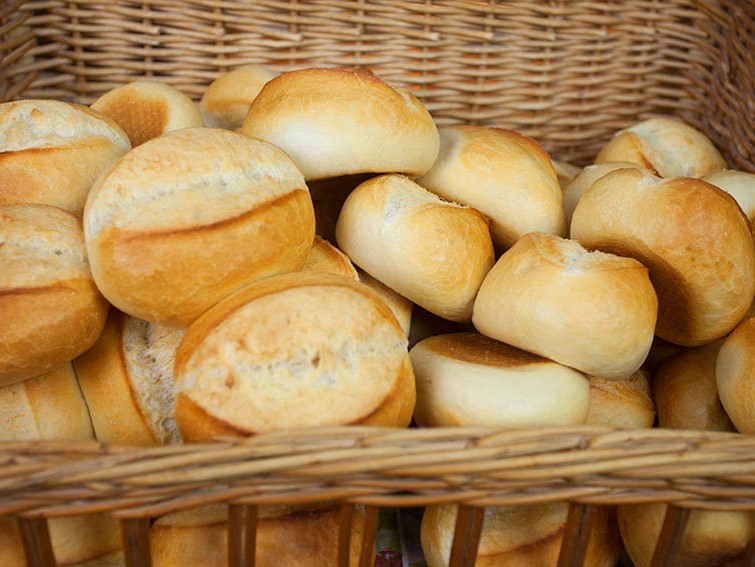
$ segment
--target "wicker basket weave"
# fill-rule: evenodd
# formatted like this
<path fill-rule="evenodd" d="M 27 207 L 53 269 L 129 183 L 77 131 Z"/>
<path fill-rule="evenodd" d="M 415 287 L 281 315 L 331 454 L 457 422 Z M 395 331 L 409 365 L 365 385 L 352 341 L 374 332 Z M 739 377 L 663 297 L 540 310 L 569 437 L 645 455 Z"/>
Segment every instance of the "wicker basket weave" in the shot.
<path fill-rule="evenodd" d="M 755 172 L 755 4 L 749 0 L 512 1 L 508 2 L 332 0 L 243 2 L 239 0 L 45 1 L 5 0 L 0 9 L 0 100 L 49 96 L 87 102 L 123 82 L 143 77 L 166 81 L 198 99 L 209 81 L 239 64 L 258 63 L 282 70 L 311 66 L 368 66 L 386 81 L 412 89 L 427 105 L 439 123 L 467 122 L 515 128 L 541 141 L 555 158 L 586 164 L 616 130 L 653 115 L 677 115 L 706 132 L 722 150 L 731 167 Z M 148 518 L 186 507 L 213 502 L 229 503 L 229 560 L 233 566 L 253 564 L 255 505 L 333 499 L 342 501 L 341 564 L 346 565 L 351 504 L 368 505 L 364 549 L 371 549 L 376 507 L 460 502 L 451 563 L 473 565 L 479 538 L 483 507 L 563 500 L 572 501 L 559 565 L 582 565 L 594 505 L 656 501 L 671 502 L 653 564 L 672 565 L 690 508 L 755 510 L 755 438 L 732 434 L 650 430 L 623 432 L 582 428 L 511 432 L 478 429 L 401 431 L 361 428 L 337 428 L 263 435 L 245 440 L 222 440 L 216 444 L 149 448 L 103 447 L 93 443 L 17 443 L 0 445 L 0 515 L 18 515 L 30 564 L 49 565 L 52 559 L 45 518 L 106 510 L 122 519 L 129 565 L 149 565 Z M 750 546 L 746 562 L 755 566 L 755 546 Z"/>

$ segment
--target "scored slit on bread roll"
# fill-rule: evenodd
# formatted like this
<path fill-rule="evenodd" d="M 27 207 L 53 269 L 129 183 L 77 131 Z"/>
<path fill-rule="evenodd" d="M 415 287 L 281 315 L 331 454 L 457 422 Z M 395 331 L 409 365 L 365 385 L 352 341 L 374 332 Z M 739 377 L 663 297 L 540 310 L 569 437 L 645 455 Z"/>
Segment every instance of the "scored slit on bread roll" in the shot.
<path fill-rule="evenodd" d="M 584 422 L 589 425 L 602 425 L 624 429 L 652 428 L 655 420 L 655 407 L 651 394 L 651 389 L 647 371 L 643 367 L 629 377 L 621 380 L 611 380 L 589 375 L 590 391 L 589 411 Z"/>
<path fill-rule="evenodd" d="M 97 177 L 132 148 L 127 135 L 113 120 L 84 106 L 51 100 L 22 100 L 0 104 L 0 205 L 19 203 L 38 203 L 59 207 L 81 215 L 88 193 Z"/>
<path fill-rule="evenodd" d="M 250 106 L 265 84 L 277 74 L 273 71 L 257 65 L 244 65 L 221 75 L 208 86 L 203 95 L 200 102 L 200 108 L 204 116 L 207 126 L 236 130 L 241 128 Z"/>
<path fill-rule="evenodd" d="M 185 441 L 204 441 L 221 434 L 252 434 L 297 427 L 358 424 L 406 427 L 410 423 L 415 401 L 415 385 L 404 332 L 385 302 L 368 287 L 350 278 L 330 274 L 298 272 L 276 276 L 251 284 L 214 306 L 189 326 L 177 352 L 175 365 L 176 420 Z"/>
<path fill-rule="evenodd" d="M 121 311 L 151 322 L 173 326 L 185 326 L 219 300 L 250 281 L 301 268 L 314 240 L 314 212 L 308 190 L 300 171 L 282 150 L 262 141 L 220 129 L 196 128 L 175 131 L 136 147 L 97 182 L 90 195 L 84 215 L 84 229 L 93 275 L 101 292 Z"/>
<path fill-rule="evenodd" d="M 37 376 L 81 354 L 95 342 L 105 323 L 108 305 L 98 290 L 90 272 L 80 218 L 73 213 L 48 205 L 23 204 L 0 206 L 0 386 Z"/>
<path fill-rule="evenodd" d="M 435 314 L 454 321 L 469 321 L 475 296 L 484 276 L 493 265 L 494 253 L 486 219 L 474 209 L 444 201 L 407 178 L 399 175 L 383 175 L 361 184 L 347 198 L 338 220 L 336 234 L 338 244 L 356 265 L 398 293 Z"/>
<path fill-rule="evenodd" d="M 571 237 L 587 247 L 634 258 L 646 265 L 660 302 L 656 334 L 666 340 L 684 346 L 700 346 L 722 337 L 732 330 L 746 314 L 755 294 L 755 250 L 749 223 L 734 199 L 723 191 L 699 179 L 683 178 L 660 179 L 641 169 L 620 169 L 601 177 L 584 194 L 577 205 L 571 222 Z"/>
<path fill-rule="evenodd" d="M 657 316 L 657 299 L 646 268 L 636 260 L 599 252 L 589 252 L 576 242 L 545 234 L 529 233 L 503 254 L 483 282 L 474 304 L 473 325 L 483 334 L 589 374 L 612 379 L 624 378 L 637 371 L 647 355 L 651 345 Z"/>
<path fill-rule="evenodd" d="M 134 445 L 145 445 L 180 442 L 181 438 L 174 420 L 173 367 L 176 350 L 183 335 L 183 329 L 160 326 L 123 314 L 113 308 L 101 336 L 92 348 L 74 361 L 80 385 L 90 411 L 96 436 L 99 442 Z"/>
<path fill-rule="evenodd" d="M 464 426 L 519 428 L 582 424 L 588 412 L 590 389 L 587 379 L 580 372 L 533 354 L 518 349 L 476 333 L 458 333 L 431 337 L 416 344 L 409 352 L 416 378 L 417 394 L 415 421 L 423 427 Z"/>

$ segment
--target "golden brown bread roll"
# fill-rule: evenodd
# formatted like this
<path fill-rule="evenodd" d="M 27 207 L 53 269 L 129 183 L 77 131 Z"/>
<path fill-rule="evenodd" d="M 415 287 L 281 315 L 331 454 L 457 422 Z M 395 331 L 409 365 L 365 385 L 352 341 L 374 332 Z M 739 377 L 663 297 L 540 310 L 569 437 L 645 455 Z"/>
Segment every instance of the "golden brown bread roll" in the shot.
<path fill-rule="evenodd" d="M 588 252 L 576 242 L 540 233 L 529 233 L 503 254 L 483 282 L 474 304 L 473 324 L 482 334 L 589 374 L 611 379 L 624 378 L 637 371 L 647 355 L 651 345 L 657 316 L 657 299 L 646 268 L 635 260 L 598 252 Z"/>
<path fill-rule="evenodd" d="M 703 180 L 725 191 L 735 199 L 747 217 L 750 222 L 751 227 L 755 226 L 755 174 L 741 171 L 731 170 L 723 170 L 704 176 Z"/>
<path fill-rule="evenodd" d="M 77 356 L 89 348 L 98 337 L 105 323 L 108 305 L 95 286 L 86 255 L 80 217 L 72 213 L 46 205 L 23 204 L 0 206 L 0 323 L 0 386 L 37 376 Z"/>
<path fill-rule="evenodd" d="M 639 167 L 628 162 L 609 162 L 587 166 L 563 189 L 563 203 L 567 226 L 571 225 L 571 219 L 578 202 L 581 197 L 592 185 L 596 181 L 609 173 L 618 169 L 631 168 L 635 168 L 639 169 Z"/>
<path fill-rule="evenodd" d="M 743 321 L 726 339 L 719 350 L 716 362 L 715 372 L 718 395 L 727 414 L 736 428 L 741 433 L 751 434 L 755 433 L 755 388 L 753 388 L 753 378 L 755 374 L 755 318 L 750 318 Z"/>
<path fill-rule="evenodd" d="M 629 377 L 621 380 L 611 380 L 593 376 L 589 377 L 590 394 L 589 409 L 585 423 L 591 425 L 602 425 L 624 429 L 632 429 L 649 428 L 653 426 L 655 419 L 655 408 L 651 393 L 647 371 L 642 368 Z"/>
<path fill-rule="evenodd" d="M 346 200 L 336 225 L 336 235 L 339 246 L 359 267 L 401 295 L 437 315 L 455 321 L 466 322 L 470 320 L 474 298 L 485 275 L 493 265 L 494 253 L 487 222 L 477 210 L 444 201 L 402 175 L 384 175 L 370 180 L 357 187 Z"/>
<path fill-rule="evenodd" d="M 328 273 L 345 276 L 359 281 L 360 277 L 350 260 L 346 255 L 328 241 L 316 236 L 312 246 L 300 271 Z"/>
<path fill-rule="evenodd" d="M 654 118 L 639 123 L 617 133 L 601 150 L 596 159 L 596 163 L 615 162 L 632 162 L 665 178 L 679 176 L 699 178 L 726 167 L 726 162 L 710 140 L 701 132 L 679 120 L 667 118 Z"/>
<path fill-rule="evenodd" d="M 246 283 L 278 273 L 295 270 L 302 266 L 314 240 L 314 212 L 306 184 L 293 162 L 281 150 L 265 142 L 220 129 L 198 128 L 174 131 L 138 146 L 97 182 L 88 200 L 84 216 L 84 230 L 94 278 L 103 294 L 121 311 L 151 322 L 174 326 L 185 326 L 212 305 Z"/>
<path fill-rule="evenodd" d="M 179 129 L 205 126 L 200 110 L 191 99 L 177 89 L 166 84 L 154 81 L 134 81 L 109 91 L 92 104 L 91 108 L 111 118 L 126 132 L 134 148 L 149 140 L 163 135 L 168 132 Z"/>
<path fill-rule="evenodd" d="M 373 290 L 384 300 L 386 304 L 391 310 L 407 336 L 409 335 L 412 321 L 413 303 L 363 271 L 359 271 L 359 281 Z"/>
<path fill-rule="evenodd" d="M 24 100 L 0 104 L 0 205 L 19 203 L 35 203 L 51 205 L 81 214 L 89 191 L 97 177 L 131 148 L 127 135 L 116 123 L 107 117 L 84 106 L 49 100 Z"/>
<path fill-rule="evenodd" d="M 409 424 L 415 403 L 415 387 L 405 334 L 384 301 L 366 286 L 347 277 L 329 274 L 300 272 L 272 277 L 248 286 L 217 304 L 189 326 L 176 354 L 176 420 L 185 441 L 203 441 L 220 434 L 251 434 L 297 427 L 357 424 L 405 427 Z"/>
<path fill-rule="evenodd" d="M 439 146 L 437 129 L 429 113 L 418 99 L 409 92 L 392 88 L 369 71 L 338 69 L 303 69 L 282 74 L 269 81 L 252 103 L 242 128 L 243 134 L 265 140 L 285 150 L 297 164 L 307 180 L 361 173 L 401 173 L 417 177 L 429 170 L 436 158 Z"/>
<path fill-rule="evenodd" d="M 440 128 L 440 150 L 438 158 L 428 173 L 418 179 L 417 183 L 445 199 L 473 207 L 489 218 L 491 235 L 497 248 L 502 250 L 510 247 L 525 234 L 536 231 L 564 236 L 566 231 L 561 191 L 553 164 L 544 149 L 532 139 L 510 130 L 461 125 Z"/>
<path fill-rule="evenodd" d="M 200 107 L 208 126 L 236 130 L 241 128 L 250 106 L 265 84 L 276 75 L 272 70 L 256 65 L 244 65 L 221 75 L 209 85 L 204 93 L 200 102 Z"/>
<path fill-rule="evenodd" d="M 729 333 L 745 315 L 755 295 L 755 250 L 748 221 L 732 197 L 702 180 L 687 178 L 660 179 L 638 169 L 621 169 L 602 177 L 582 196 L 572 217 L 571 236 L 586 247 L 635 258 L 647 266 L 659 300 L 659 314 L 656 334 L 665 340 L 685 346 L 700 346 Z"/>
<path fill-rule="evenodd" d="M 584 375 L 570 368 L 499 342 L 477 333 L 455 333 L 428 338 L 416 344 L 409 352 L 416 378 L 417 396 L 415 419 L 420 426 L 429 427 L 457 426 L 513 428 L 523 428 L 580 424 L 585 421 L 590 401 L 590 387 Z"/>

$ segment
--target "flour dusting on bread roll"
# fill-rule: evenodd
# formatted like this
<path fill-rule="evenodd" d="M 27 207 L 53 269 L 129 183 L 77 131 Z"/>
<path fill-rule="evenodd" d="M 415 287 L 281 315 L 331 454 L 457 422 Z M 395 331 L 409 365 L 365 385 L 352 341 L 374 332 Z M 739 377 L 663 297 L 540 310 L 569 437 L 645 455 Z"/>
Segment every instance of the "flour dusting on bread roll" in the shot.
<path fill-rule="evenodd" d="M 84 229 L 93 275 L 101 291 L 116 307 L 130 315 L 156 323 L 183 327 L 219 300 L 250 281 L 301 268 L 314 240 L 314 211 L 303 176 L 284 152 L 265 142 L 220 129 L 199 128 L 174 131 L 136 147 L 99 180 L 89 197 L 84 216 Z"/>
<path fill-rule="evenodd" d="M 204 93 L 200 102 L 200 107 L 208 126 L 236 130 L 242 127 L 245 118 L 252 102 L 258 95 L 265 84 L 277 74 L 273 71 L 257 65 L 245 65 L 223 74 L 211 83 Z"/>
<path fill-rule="evenodd" d="M 19 203 L 35 203 L 51 205 L 81 214 L 88 194 L 97 177 L 131 148 L 127 135 L 113 120 L 84 106 L 49 100 L 23 100 L 0 104 L 0 205 Z"/>
<path fill-rule="evenodd" d="M 589 409 L 585 423 L 591 425 L 602 425 L 624 429 L 632 429 L 651 428 L 655 420 L 655 407 L 652 397 L 647 371 L 642 368 L 629 377 L 621 380 L 611 380 L 593 376 L 589 376 L 590 388 L 590 396 Z"/>

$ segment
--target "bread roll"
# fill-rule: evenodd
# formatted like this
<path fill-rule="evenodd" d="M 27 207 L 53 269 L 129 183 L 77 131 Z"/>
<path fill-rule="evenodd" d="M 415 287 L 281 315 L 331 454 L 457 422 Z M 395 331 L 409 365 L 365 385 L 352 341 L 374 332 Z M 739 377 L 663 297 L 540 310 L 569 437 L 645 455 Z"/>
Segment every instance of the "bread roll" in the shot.
<path fill-rule="evenodd" d="M 596 163 L 615 162 L 621 161 L 634 163 L 665 178 L 679 176 L 699 178 L 725 168 L 726 162 L 710 140 L 700 131 L 678 120 L 667 118 L 654 118 L 639 123 L 616 134 L 601 150 L 596 159 Z"/>
<path fill-rule="evenodd" d="M 749 220 L 751 227 L 755 227 L 755 174 L 741 171 L 731 170 L 723 170 L 704 176 L 703 180 L 725 191 L 734 198 Z"/>
<path fill-rule="evenodd" d="M 699 346 L 724 336 L 734 328 L 747 312 L 755 293 L 755 250 L 749 224 L 732 197 L 703 181 L 687 178 L 660 179 L 640 170 L 623 169 L 611 173 L 596 181 L 579 201 L 572 218 L 571 236 L 584 246 L 635 258 L 647 266 L 659 299 L 659 315 L 656 334 L 671 342 L 685 346 Z"/>
<path fill-rule="evenodd" d="M 175 353 L 184 331 L 179 329 L 155 325 L 126 315 L 116 310 L 112 310 L 105 328 L 97 343 L 86 353 L 74 361 L 80 385 L 90 411 L 97 439 L 103 443 L 145 445 L 180 442 L 180 436 L 174 419 L 173 368 Z"/>
<path fill-rule="evenodd" d="M 392 88 L 367 70 L 325 69 L 305 69 L 285 73 L 269 81 L 252 103 L 242 128 L 243 134 L 265 140 L 282 148 L 293 158 L 307 180 L 359 173 L 402 173 L 416 177 L 428 171 L 437 157 L 439 145 L 437 129 L 429 113 L 418 99 L 406 91 Z"/>
<path fill-rule="evenodd" d="M 208 126 L 235 130 L 241 128 L 251 103 L 257 96 L 266 82 L 277 75 L 273 71 L 257 65 L 245 65 L 223 74 L 211 83 L 204 93 L 200 102 L 200 106 Z"/>
<path fill-rule="evenodd" d="M 552 160 L 553 166 L 556 172 L 559 184 L 562 190 L 581 172 L 582 168 L 560 160 Z"/>
<path fill-rule="evenodd" d="M 105 323 L 108 305 L 95 286 L 86 255 L 80 218 L 72 213 L 46 205 L 23 204 L 0 206 L 0 337 L 0 386 L 9 384 L 42 374 L 82 353 L 92 345 L 99 335 Z"/>
<path fill-rule="evenodd" d="M 734 428 L 718 397 L 716 382 L 716 361 L 722 342 L 718 341 L 704 347 L 688 349 L 668 360 L 658 369 L 653 380 L 653 393 L 657 408 L 659 427 L 677 429 L 713 431 L 730 431 Z"/>
<path fill-rule="evenodd" d="M 344 253 L 327 241 L 317 236 L 316 236 L 312 246 L 301 270 L 308 272 L 315 272 L 328 273 L 345 276 L 359 281 L 360 277 L 350 260 Z"/>
<path fill-rule="evenodd" d="M 628 377 L 639 369 L 651 346 L 657 314 L 657 299 L 646 268 L 635 260 L 598 252 L 588 252 L 576 242 L 538 233 L 529 233 L 501 257 L 482 283 L 474 305 L 473 323 L 481 333 L 589 374 L 611 379 Z"/>
<path fill-rule="evenodd" d="M 755 433 L 755 390 L 753 386 L 753 376 L 755 376 L 755 318 L 749 318 L 742 322 L 723 343 L 718 354 L 715 372 L 718 394 L 722 404 L 727 414 L 736 428 L 740 433 L 751 434 Z"/>
<path fill-rule="evenodd" d="M 409 335 L 412 321 L 413 303 L 380 282 L 365 272 L 360 270 L 359 275 L 359 281 L 369 287 L 380 296 L 391 310 L 407 336 Z"/>
<path fill-rule="evenodd" d="M 56 101 L 40 100 L 23 100 L 0 104 L 0 205 L 19 203 L 37 203 L 55 206 L 80 214 L 92 185 L 98 176 L 131 148 L 127 135 L 114 121 L 83 106 Z"/>
<path fill-rule="evenodd" d="M 478 553 L 474 566 L 479 567 L 556 567 L 568 511 L 568 503 L 552 503 L 506 507 L 486 507 Z M 447 567 L 449 563 L 457 512 L 457 505 L 433 505 L 426 508 L 421 525 L 421 544 L 428 567 Z M 605 507 L 597 508 L 595 527 L 591 534 L 583 566 L 588 567 L 614 567 L 619 558 L 620 544 L 614 510 Z"/>
<path fill-rule="evenodd" d="M 628 378 L 623 380 L 612 380 L 589 376 L 590 399 L 588 413 L 584 423 L 591 425 L 602 425 L 624 429 L 634 429 L 651 428 L 655 420 L 655 408 L 651 394 L 651 390 L 646 369 L 640 369 Z"/>
<path fill-rule="evenodd" d="M 664 340 L 656 336 L 653 341 L 650 351 L 643 366 L 649 372 L 651 376 L 654 376 L 659 367 L 666 361 L 685 351 L 685 347 L 679 346 Z"/>
<path fill-rule="evenodd" d="M 699 510 L 693 510 L 690 515 L 680 549 L 676 559 L 676 565 L 687 567 L 733 567 L 743 565 L 744 553 L 748 543 L 755 534 L 755 514 L 751 512 L 718 512 Z M 619 507 L 618 518 L 620 532 L 628 554 L 636 567 L 649 567 L 661 530 L 667 507 L 665 503 L 651 503 L 623 506 Z"/>
<path fill-rule="evenodd" d="M 121 126 L 128 136 L 134 148 L 149 140 L 163 135 L 168 132 L 184 128 L 203 127 L 204 123 L 200 110 L 190 98 L 175 88 L 163 83 L 152 81 L 135 81 L 109 91 L 92 104 L 91 108 L 108 116 Z"/>
<path fill-rule="evenodd" d="M 397 175 L 386 175 L 371 179 L 355 189 L 346 200 L 335 228 L 338 245 L 359 267 L 398 293 L 435 314 L 454 321 L 470 321 L 474 299 L 481 282 L 494 262 L 494 253 L 486 219 L 475 210 L 444 201 L 405 177 Z"/>
<path fill-rule="evenodd" d="M 350 278 L 328 274 L 300 272 L 272 277 L 246 287 L 213 307 L 188 328 L 175 356 L 176 419 L 183 437 L 186 441 L 204 441 L 220 434 L 251 434 L 298 427 L 357 424 L 407 427 L 416 403 L 414 377 L 408 355 L 406 336 L 388 307 L 372 290 Z"/>
<path fill-rule="evenodd" d="M 578 202 L 581 197 L 590 187 L 597 180 L 609 173 L 618 169 L 633 168 L 639 169 L 637 166 L 628 162 L 610 162 L 601 164 L 591 165 L 586 167 L 577 175 L 573 179 L 563 190 L 563 203 L 567 226 L 570 225 L 572 216 Z"/>
<path fill-rule="evenodd" d="M 590 401 L 590 387 L 584 375 L 570 368 L 493 340 L 477 333 L 458 333 L 428 338 L 415 345 L 409 352 L 416 378 L 417 394 L 415 421 L 421 426 L 471 426 L 503 428 L 523 428 L 580 424 L 584 422 Z"/>
<path fill-rule="evenodd" d="M 564 236 L 566 231 L 561 192 L 556 173 L 548 154 L 537 142 L 514 131 L 473 126 L 448 126 L 440 129 L 440 153 L 431 170 L 416 182 L 445 199 L 473 207 L 490 218 L 490 231 L 496 247 L 503 250 L 511 246 L 526 233 L 537 231 Z"/>
<path fill-rule="evenodd" d="M 456 323 L 439 317 L 420 307 L 415 305 L 413 309 L 409 335 L 409 344 L 410 348 L 425 339 L 439 335 L 456 333 L 471 332 L 477 332 L 471 323 Z"/>
<path fill-rule="evenodd" d="M 306 184 L 293 162 L 281 150 L 265 142 L 220 129 L 197 128 L 175 131 L 137 147 L 97 182 L 89 198 L 84 215 L 84 230 L 94 278 L 103 294 L 121 311 L 151 322 L 173 326 L 185 326 L 212 305 L 246 283 L 278 273 L 300 269 L 314 240 L 314 213 Z"/>

